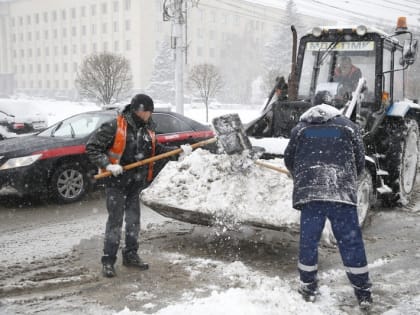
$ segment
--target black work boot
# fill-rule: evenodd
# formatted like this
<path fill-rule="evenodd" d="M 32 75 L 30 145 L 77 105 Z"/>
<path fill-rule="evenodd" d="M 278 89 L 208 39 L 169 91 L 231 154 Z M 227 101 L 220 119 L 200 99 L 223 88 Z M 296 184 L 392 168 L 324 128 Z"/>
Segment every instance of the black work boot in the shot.
<path fill-rule="evenodd" d="M 142 260 L 138 255 L 136 252 L 131 251 L 129 252 L 124 252 L 123 255 L 123 265 L 126 266 L 130 266 L 138 268 L 141 270 L 145 270 L 149 269 L 149 265 Z"/>
<path fill-rule="evenodd" d="M 368 283 L 362 287 L 360 287 L 354 286 L 354 289 L 356 297 L 358 301 L 359 306 L 361 310 L 366 312 L 370 310 L 372 306 L 373 301 L 371 295 L 371 283 Z"/>
<path fill-rule="evenodd" d="M 308 283 L 300 282 L 300 287 L 299 285 L 298 291 L 306 302 L 315 302 L 317 294 L 318 295 L 319 295 L 318 286 L 318 281 L 313 281 L 315 282 Z"/>
<path fill-rule="evenodd" d="M 103 276 L 110 278 L 115 276 L 115 270 L 113 264 L 107 263 L 103 263 L 103 268 L 102 270 Z"/>

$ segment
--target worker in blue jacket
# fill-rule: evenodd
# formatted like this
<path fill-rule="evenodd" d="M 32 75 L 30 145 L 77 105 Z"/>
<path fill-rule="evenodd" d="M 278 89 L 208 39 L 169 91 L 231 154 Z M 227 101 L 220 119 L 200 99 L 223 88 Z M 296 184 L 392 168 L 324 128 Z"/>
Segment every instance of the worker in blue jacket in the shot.
<path fill-rule="evenodd" d="M 372 302 L 371 291 L 366 255 L 357 213 L 357 176 L 363 172 L 365 167 L 364 152 L 364 147 L 358 126 L 346 117 L 337 109 L 327 104 L 320 104 L 309 109 L 301 116 L 298 124 L 292 129 L 290 141 L 285 151 L 284 160 L 286 166 L 292 175 L 294 183 L 293 196 L 293 207 L 301 211 L 300 226 L 300 240 L 298 268 L 301 282 L 298 290 L 307 301 L 314 301 L 318 292 L 317 272 L 318 268 L 318 245 L 327 217 L 330 221 L 347 274 L 352 285 L 361 308 L 366 309 L 370 308 Z"/>

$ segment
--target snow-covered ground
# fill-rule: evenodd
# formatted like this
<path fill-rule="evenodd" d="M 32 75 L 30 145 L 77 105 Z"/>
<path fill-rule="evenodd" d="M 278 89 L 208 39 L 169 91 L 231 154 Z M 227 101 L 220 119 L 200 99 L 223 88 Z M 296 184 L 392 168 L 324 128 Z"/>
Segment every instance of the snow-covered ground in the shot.
<path fill-rule="evenodd" d="M 327 249 L 322 256 L 320 299 L 314 304 L 304 302 L 296 291 L 297 274 L 293 265 L 290 272 L 281 272 L 283 267 L 277 266 L 281 276 L 252 264 L 247 264 L 238 257 L 241 249 L 236 246 L 234 259 L 227 259 L 223 256 L 201 257 L 190 252 L 196 239 L 188 233 L 185 239 L 188 249 L 175 239 L 186 231 L 171 231 L 177 224 L 154 214 L 148 209 L 143 210 L 142 229 L 148 239 L 140 249 L 142 255 L 153 261 L 151 270 L 141 276 L 117 267 L 118 277 L 105 282 L 100 276 L 99 256 L 106 215 L 102 199 L 64 206 L 51 205 L 35 210 L 43 212 L 28 220 L 28 216 L 35 215 L 29 210 L 0 205 L 0 246 L 2 254 L 0 258 L 0 313 L 9 315 L 18 313 L 57 314 L 114 314 L 131 315 L 154 314 L 162 315 L 195 314 L 257 315 L 266 314 L 358 314 L 356 303 L 342 267 L 336 257 L 333 263 L 325 259 L 329 255 Z M 158 194 L 168 202 L 196 209 L 201 204 L 203 212 L 215 213 L 223 219 L 225 207 L 234 204 L 229 215 L 235 214 L 238 221 L 252 220 L 253 216 L 260 214 L 270 224 L 295 224 L 299 214 L 290 207 L 291 181 L 285 175 L 251 165 L 240 171 L 233 169 L 234 161 L 220 161 L 200 149 L 178 162 L 171 162 L 159 176 L 158 182 L 150 187 L 149 193 Z M 418 279 L 420 251 L 416 238 L 419 205 L 414 205 L 404 225 L 406 233 L 401 229 L 392 230 L 392 223 L 404 218 L 404 214 L 385 214 L 380 218 L 391 233 L 373 229 L 369 232 L 368 255 L 374 283 L 374 299 L 381 301 L 380 313 L 389 315 L 402 314 L 418 314 L 420 310 Z M 33 106 L 47 114 L 50 124 L 75 113 L 95 109 L 95 105 L 37 100 Z M 244 123 L 258 116 L 259 108 L 231 106 L 225 109 L 210 109 L 210 118 L 237 111 Z M 395 252 L 393 243 L 386 245 L 390 255 L 369 255 L 369 249 L 379 245 L 382 238 L 393 242 L 393 233 L 399 233 L 394 243 L 412 244 L 403 253 Z M 96 286 L 100 286 L 110 300 L 118 300 L 118 306 L 97 303 L 89 294 Z M 87 256 L 94 271 L 87 271 L 83 264 L 79 268 L 70 253 L 72 246 Z M 179 292 L 176 299 L 165 295 L 167 283 L 180 278 L 179 273 L 186 273 L 187 282 L 182 282 L 183 286 L 170 289 Z M 274 242 L 276 237 L 269 233 L 257 236 L 254 231 L 242 228 L 237 239 L 257 237 L 268 243 Z M 186 107 L 185 114 L 194 119 L 204 122 L 204 109 Z M 196 183 L 195 196 L 183 196 L 190 191 L 193 176 L 206 180 Z M 405 256 L 410 263 L 406 269 L 396 269 L 394 264 Z M 70 282 L 84 288 L 77 293 L 64 291 Z M 381 294 L 403 298 L 386 303 L 381 299 Z M 53 297 L 43 291 L 52 287 L 62 291 Z M 174 253 L 161 249 L 172 242 L 178 250 Z M 38 295 L 30 291 L 21 297 L 16 293 L 28 289 L 38 290 Z M 283 249 L 296 246 L 296 240 L 292 239 Z M 265 255 L 263 248 L 255 248 L 260 255 Z M 45 281 L 44 287 L 39 287 L 40 278 Z M 163 262 L 168 263 L 161 268 L 154 267 Z M 289 263 L 295 264 L 296 257 L 291 257 Z M 156 279 L 143 279 L 152 274 Z M 243 250 L 251 255 L 253 249 Z M 229 257 L 230 251 L 225 250 L 224 255 Z M 233 242 L 229 235 L 225 242 Z M 390 271 L 386 271 L 391 265 L 395 268 Z M 272 161 L 281 166 L 282 161 Z M 161 248 L 156 245 L 160 239 Z M 126 296 L 122 292 L 131 291 Z"/>

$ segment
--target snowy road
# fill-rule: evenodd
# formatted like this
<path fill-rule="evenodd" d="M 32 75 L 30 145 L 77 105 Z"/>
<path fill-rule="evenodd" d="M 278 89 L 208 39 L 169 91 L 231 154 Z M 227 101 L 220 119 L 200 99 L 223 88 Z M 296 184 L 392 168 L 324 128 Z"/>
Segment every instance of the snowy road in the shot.
<path fill-rule="evenodd" d="M 356 314 L 355 301 L 346 277 L 336 248 L 322 246 L 320 253 L 321 298 L 314 304 L 304 303 L 296 292 L 297 235 L 270 231 L 244 228 L 236 232 L 225 232 L 221 229 L 202 227 L 168 220 L 147 209 L 142 214 L 141 256 L 152 265 L 148 272 L 139 272 L 122 266 L 120 258 L 117 263 L 118 278 L 107 279 L 101 278 L 99 260 L 101 254 L 103 230 L 106 217 L 102 196 L 99 192 L 80 203 L 62 206 L 40 203 L 21 205 L 21 200 L 9 201 L 0 196 L 0 314 L 7 314 L 145 314 Z M 418 280 L 420 268 L 420 238 L 419 219 L 420 196 L 411 208 L 380 210 L 374 212 L 364 231 L 374 290 L 375 305 L 372 314 L 418 314 L 420 310 L 420 286 Z"/>

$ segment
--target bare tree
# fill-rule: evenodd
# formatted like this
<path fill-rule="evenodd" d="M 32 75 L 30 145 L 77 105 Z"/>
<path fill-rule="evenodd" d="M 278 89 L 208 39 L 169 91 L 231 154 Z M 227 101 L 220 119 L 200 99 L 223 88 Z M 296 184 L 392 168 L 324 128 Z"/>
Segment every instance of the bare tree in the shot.
<path fill-rule="evenodd" d="M 217 67 L 213 65 L 209 64 L 200 64 L 194 66 L 190 71 L 189 77 L 189 81 L 192 86 L 199 91 L 201 99 L 202 99 L 206 107 L 206 121 L 208 121 L 208 108 L 209 98 L 216 96 L 218 92 L 222 89 L 223 85 L 222 77 Z"/>
<path fill-rule="evenodd" d="M 86 97 L 97 100 L 99 102 L 104 105 L 117 102 L 126 97 L 132 88 L 132 76 L 129 61 L 123 56 L 107 52 L 103 52 L 89 55 L 83 61 L 79 69 L 75 83 L 80 94 Z"/>

